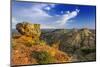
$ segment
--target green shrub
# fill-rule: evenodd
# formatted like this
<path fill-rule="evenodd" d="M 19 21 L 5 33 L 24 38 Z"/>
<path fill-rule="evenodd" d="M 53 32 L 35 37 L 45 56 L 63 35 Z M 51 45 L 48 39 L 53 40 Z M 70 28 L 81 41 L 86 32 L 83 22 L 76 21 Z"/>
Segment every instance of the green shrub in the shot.
<path fill-rule="evenodd" d="M 15 42 L 12 41 L 11 46 L 13 50 L 14 48 L 15 50 L 16 46 Z"/>
<path fill-rule="evenodd" d="M 41 40 L 40 43 L 40 45 L 46 45 L 46 42 L 43 40 Z"/>
<path fill-rule="evenodd" d="M 55 60 L 49 53 L 45 51 L 37 52 L 33 51 L 31 56 L 34 58 L 36 58 L 38 63 L 41 64 L 53 63 Z"/>
<path fill-rule="evenodd" d="M 29 40 L 26 44 L 27 47 L 30 47 L 34 45 L 38 45 L 40 43 L 37 41 L 33 40 Z"/>
<path fill-rule="evenodd" d="M 92 52 L 96 52 L 96 48 L 81 48 L 81 50 L 84 54 L 88 54 Z"/>
<path fill-rule="evenodd" d="M 31 47 L 33 45 L 45 45 L 47 43 L 43 40 L 38 41 L 34 40 L 29 40 L 26 44 L 26 46 Z"/>
<path fill-rule="evenodd" d="M 12 48 L 15 49 L 16 47 L 16 45 L 14 44 L 12 44 Z"/>

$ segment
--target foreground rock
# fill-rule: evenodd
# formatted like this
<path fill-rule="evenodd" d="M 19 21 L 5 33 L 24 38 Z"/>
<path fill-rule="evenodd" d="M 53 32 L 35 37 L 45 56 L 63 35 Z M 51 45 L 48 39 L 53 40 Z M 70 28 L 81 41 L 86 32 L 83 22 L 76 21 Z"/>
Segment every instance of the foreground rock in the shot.
<path fill-rule="evenodd" d="M 21 34 L 24 35 L 32 37 L 40 37 L 41 32 L 40 28 L 40 24 L 33 24 L 26 22 L 22 22 L 24 23 L 18 23 L 16 26 L 17 31 Z"/>

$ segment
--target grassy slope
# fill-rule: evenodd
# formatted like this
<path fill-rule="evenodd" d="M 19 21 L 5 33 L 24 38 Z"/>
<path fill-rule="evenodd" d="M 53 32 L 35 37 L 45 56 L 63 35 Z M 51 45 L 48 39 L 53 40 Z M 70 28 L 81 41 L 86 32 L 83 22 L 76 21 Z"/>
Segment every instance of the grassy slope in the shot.
<path fill-rule="evenodd" d="M 27 46 L 30 44 L 28 44 L 30 39 L 30 41 L 32 41 L 34 40 L 30 37 L 23 36 L 19 36 L 18 38 L 18 35 L 16 39 L 16 37 L 12 39 L 12 64 L 15 65 L 20 65 L 35 64 L 39 64 L 37 61 L 39 60 L 33 57 L 31 57 L 31 55 L 33 51 L 38 52 L 45 51 L 51 55 L 53 59 L 54 57 L 55 61 L 53 62 L 48 62 L 51 63 L 57 63 L 66 62 L 70 62 L 71 57 L 64 53 L 65 52 L 59 51 L 59 50 L 49 46 L 46 44 L 45 43 L 41 45 L 41 43 L 35 44 L 37 43 L 32 43 L 32 45 L 31 46 Z"/>

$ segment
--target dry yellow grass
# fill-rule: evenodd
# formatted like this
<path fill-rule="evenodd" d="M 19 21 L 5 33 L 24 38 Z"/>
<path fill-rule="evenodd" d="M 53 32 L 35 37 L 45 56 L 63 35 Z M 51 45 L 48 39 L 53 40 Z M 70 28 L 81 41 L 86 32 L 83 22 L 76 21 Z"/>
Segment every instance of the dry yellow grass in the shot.
<path fill-rule="evenodd" d="M 32 41 L 30 40 L 34 40 L 34 37 L 33 39 L 30 37 L 25 36 L 21 36 L 21 37 L 14 39 L 12 39 L 12 46 L 14 45 L 14 47 L 12 47 L 12 60 L 12 65 L 21 65 L 34 64 L 38 64 L 37 59 L 35 58 L 33 58 L 29 55 L 31 55 L 32 51 L 38 51 L 39 52 L 44 51 L 48 52 L 51 56 L 55 58 L 56 60 L 54 63 L 69 62 L 70 62 L 71 57 L 63 52 L 58 50 L 59 49 L 56 49 L 47 45 L 48 44 L 42 45 L 38 45 L 40 44 L 34 45 L 30 46 L 32 47 L 27 47 L 26 44 L 29 40 Z"/>

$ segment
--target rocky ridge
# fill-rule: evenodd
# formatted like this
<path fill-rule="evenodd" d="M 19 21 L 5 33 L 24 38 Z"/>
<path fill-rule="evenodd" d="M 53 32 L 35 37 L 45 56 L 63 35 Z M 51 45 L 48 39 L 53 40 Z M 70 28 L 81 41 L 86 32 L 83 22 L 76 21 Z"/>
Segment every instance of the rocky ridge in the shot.
<path fill-rule="evenodd" d="M 69 62 L 70 62 L 71 58 L 71 56 L 70 56 L 66 53 L 63 52 L 48 45 L 45 41 L 40 39 L 41 32 L 40 28 L 38 24 L 33 24 L 26 22 L 22 23 L 18 23 L 16 26 L 16 28 L 20 34 L 21 35 L 15 35 L 14 38 L 12 36 L 12 66 L 19 65 L 35 64 L 43 64 L 54 63 Z"/>

